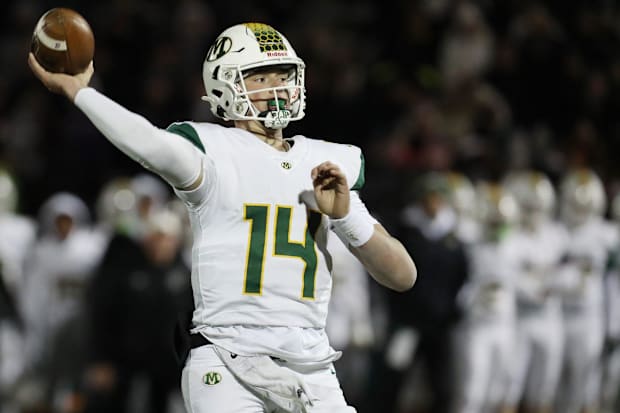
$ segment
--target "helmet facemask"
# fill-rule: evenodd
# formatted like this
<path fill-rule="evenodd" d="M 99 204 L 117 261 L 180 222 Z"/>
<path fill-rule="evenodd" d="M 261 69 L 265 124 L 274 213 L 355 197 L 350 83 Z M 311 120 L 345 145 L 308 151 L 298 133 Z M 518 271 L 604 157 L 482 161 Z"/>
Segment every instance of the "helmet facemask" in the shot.
<path fill-rule="evenodd" d="M 295 65 L 274 65 L 260 66 L 247 69 L 243 69 L 239 66 L 221 68 L 216 75 L 219 81 L 228 85 L 223 92 L 231 96 L 217 96 L 221 92 L 214 90 L 202 99 L 220 107 L 218 115 L 227 120 L 255 120 L 263 122 L 267 128 L 278 129 L 286 127 L 290 121 L 298 120 L 304 117 L 305 96 L 304 81 L 304 67 L 303 62 Z M 281 66 L 289 72 L 289 78 L 286 85 L 247 91 L 245 79 L 257 73 L 269 71 Z M 269 107 L 261 112 L 252 102 L 252 96 L 264 92 L 271 92 L 273 99 L 267 99 Z M 219 103 L 223 100 L 229 103 L 226 111 Z M 287 96 L 282 97 L 282 91 Z"/>
<path fill-rule="evenodd" d="M 303 73 L 299 74 L 299 69 L 293 65 L 275 65 L 271 66 L 264 66 L 254 69 L 245 70 L 235 86 L 238 91 L 236 98 L 236 104 L 242 110 L 237 113 L 239 120 L 259 120 L 269 129 L 280 129 L 286 127 L 291 120 L 297 120 L 301 118 L 300 111 L 304 91 L 303 84 Z M 280 72 L 286 76 L 285 85 L 281 86 L 264 88 L 248 91 L 245 80 L 256 75 L 260 75 L 268 72 Z M 261 111 L 256 105 L 259 101 L 266 101 L 267 107 Z M 268 93 L 268 97 L 257 100 L 255 95 Z"/>

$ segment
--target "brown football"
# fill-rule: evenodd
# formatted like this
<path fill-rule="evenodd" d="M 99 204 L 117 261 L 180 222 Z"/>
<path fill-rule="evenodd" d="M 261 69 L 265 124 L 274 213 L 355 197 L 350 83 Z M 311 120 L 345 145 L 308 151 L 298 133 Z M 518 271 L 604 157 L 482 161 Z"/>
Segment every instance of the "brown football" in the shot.
<path fill-rule="evenodd" d="M 51 72 L 73 74 L 81 73 L 87 68 L 94 55 L 94 35 L 88 23 L 80 14 L 73 10 L 65 8 L 54 8 L 42 15 L 35 28 L 32 39 L 31 50 L 38 62 L 47 70 Z"/>

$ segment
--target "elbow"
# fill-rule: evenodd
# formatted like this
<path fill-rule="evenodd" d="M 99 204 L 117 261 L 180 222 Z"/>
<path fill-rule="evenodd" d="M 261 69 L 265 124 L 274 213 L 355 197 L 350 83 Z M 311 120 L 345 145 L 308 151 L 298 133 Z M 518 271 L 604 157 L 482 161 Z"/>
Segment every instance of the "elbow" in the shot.
<path fill-rule="evenodd" d="M 417 270 L 416 266 L 412 261 L 410 268 L 405 271 L 398 277 L 396 279 L 393 285 L 392 284 L 392 289 L 398 292 L 404 292 L 410 290 L 414 286 L 417 279 Z"/>

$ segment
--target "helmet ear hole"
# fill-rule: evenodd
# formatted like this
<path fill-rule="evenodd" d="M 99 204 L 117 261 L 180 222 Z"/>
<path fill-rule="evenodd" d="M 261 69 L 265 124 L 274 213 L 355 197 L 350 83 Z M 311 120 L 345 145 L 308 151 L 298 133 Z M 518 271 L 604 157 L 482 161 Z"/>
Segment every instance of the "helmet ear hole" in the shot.
<path fill-rule="evenodd" d="M 215 89 L 213 89 L 212 88 L 211 93 L 219 98 L 222 97 L 223 93 L 219 90 Z"/>

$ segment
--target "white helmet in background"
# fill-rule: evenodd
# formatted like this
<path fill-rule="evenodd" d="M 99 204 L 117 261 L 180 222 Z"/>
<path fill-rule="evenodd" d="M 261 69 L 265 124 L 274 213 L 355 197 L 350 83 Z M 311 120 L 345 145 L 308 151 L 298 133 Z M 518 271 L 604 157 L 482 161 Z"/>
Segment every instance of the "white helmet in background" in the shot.
<path fill-rule="evenodd" d="M 305 64 L 297 55 L 285 36 L 267 24 L 258 23 L 246 23 L 230 27 L 220 34 L 208 51 L 203 67 L 203 78 L 206 94 L 202 99 L 210 103 L 212 113 L 225 120 L 262 120 L 267 128 L 278 129 L 286 127 L 289 122 L 303 118 L 305 106 L 305 95 L 304 78 Z M 284 66 L 289 70 L 290 76 L 286 86 L 261 89 L 251 93 L 269 91 L 273 92 L 274 100 L 268 111 L 259 112 L 252 103 L 243 78 L 254 70 L 268 66 Z M 288 102 L 277 97 L 279 92 L 285 91 L 288 96 Z"/>
<path fill-rule="evenodd" d="M 554 211 L 556 200 L 555 190 L 549 178 L 541 172 L 529 170 L 519 171 L 508 174 L 504 180 L 504 185 L 515 197 L 519 205 L 522 223 L 528 227 L 536 228 L 542 223 L 550 218 Z"/>
<path fill-rule="evenodd" d="M 132 187 L 130 178 L 126 177 L 117 177 L 107 182 L 100 191 L 96 203 L 96 212 L 98 221 L 108 229 L 113 230 L 119 230 L 123 232 L 135 211 L 137 203 L 137 197 Z"/>
<path fill-rule="evenodd" d="M 502 237 L 506 230 L 512 226 L 518 221 L 520 212 L 518 204 L 514 196 L 500 184 L 488 182 L 481 182 L 476 187 L 476 195 L 480 221 L 483 226 L 487 238 L 498 239 Z"/>
<path fill-rule="evenodd" d="M 39 209 L 38 216 L 40 226 L 41 234 L 46 235 L 57 233 L 57 220 L 61 217 L 68 217 L 71 221 L 71 229 L 84 227 L 90 224 L 91 220 L 89 209 L 83 200 L 78 196 L 69 192 L 57 192 L 48 198 Z"/>
<path fill-rule="evenodd" d="M 594 171 L 586 168 L 582 168 L 569 172 L 563 179 L 560 186 L 561 200 L 561 215 L 567 224 L 572 225 L 579 225 L 592 217 L 604 215 L 606 204 L 606 193 L 602 181 Z"/>
<path fill-rule="evenodd" d="M 0 213 L 8 213 L 15 212 L 17 207 L 18 197 L 18 191 L 17 186 L 13 178 L 9 172 L 4 169 L 0 169 Z"/>
<path fill-rule="evenodd" d="M 476 211 L 476 195 L 474 186 L 469 178 L 460 172 L 451 171 L 446 173 L 447 189 L 449 203 L 450 203 L 459 216 L 475 217 Z"/>

